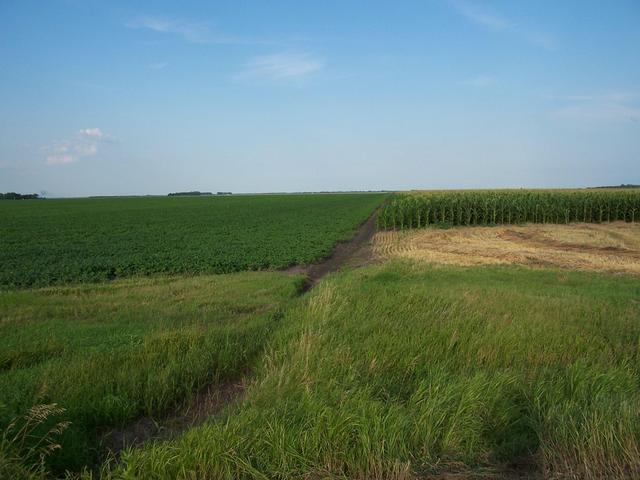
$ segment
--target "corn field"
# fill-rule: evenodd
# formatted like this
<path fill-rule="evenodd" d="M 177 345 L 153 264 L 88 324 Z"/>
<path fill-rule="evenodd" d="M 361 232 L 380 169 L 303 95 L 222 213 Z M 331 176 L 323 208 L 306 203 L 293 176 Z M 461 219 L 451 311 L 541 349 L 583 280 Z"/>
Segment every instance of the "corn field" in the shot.
<path fill-rule="evenodd" d="M 636 222 L 640 220 L 640 190 L 623 191 L 619 190 L 600 191 L 578 190 L 497 190 L 487 191 L 418 192 L 395 194 L 380 211 L 377 221 L 379 229 L 401 229 L 426 227 L 430 225 L 478 225 L 544 223 L 565 223 L 579 222 L 598 223 L 616 221 Z"/>

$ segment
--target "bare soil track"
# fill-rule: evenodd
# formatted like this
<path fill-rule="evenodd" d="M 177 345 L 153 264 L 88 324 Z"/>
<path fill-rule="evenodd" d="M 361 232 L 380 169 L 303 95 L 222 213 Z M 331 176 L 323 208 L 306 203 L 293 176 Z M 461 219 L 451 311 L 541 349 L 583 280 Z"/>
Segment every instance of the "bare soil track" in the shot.
<path fill-rule="evenodd" d="M 184 407 L 173 412 L 161 420 L 155 420 L 150 417 L 142 417 L 133 423 L 121 428 L 111 429 L 100 434 L 102 447 L 109 454 L 117 460 L 121 451 L 130 447 L 137 447 L 150 440 L 169 440 L 176 437 L 180 433 L 203 423 L 208 419 L 215 415 L 242 395 L 246 387 L 245 377 L 239 381 L 222 383 L 205 389 L 196 394 L 192 400 Z"/>
<path fill-rule="evenodd" d="M 331 254 L 318 263 L 307 265 L 296 265 L 284 271 L 291 274 L 299 274 L 304 275 L 307 279 L 307 286 L 306 291 L 313 287 L 316 283 L 326 275 L 336 271 L 346 265 L 357 266 L 361 266 L 371 262 L 373 258 L 370 248 L 370 244 L 376 232 L 376 225 L 377 209 L 368 219 L 359 226 L 354 236 L 349 240 L 338 243 Z"/>
<path fill-rule="evenodd" d="M 183 407 L 175 410 L 161 419 L 144 417 L 124 427 L 111 429 L 99 435 L 103 449 L 117 460 L 121 451 L 130 447 L 136 447 L 153 440 L 169 440 L 192 427 L 202 424 L 217 414 L 226 406 L 238 400 L 243 394 L 250 379 L 250 372 L 246 372 L 239 380 L 226 382 L 208 387 L 198 393 Z M 337 244 L 330 256 L 317 263 L 305 266 L 297 265 L 286 270 L 285 273 L 303 275 L 307 278 L 305 286 L 300 293 L 308 291 L 324 276 L 339 269 L 345 265 L 360 266 L 372 261 L 370 243 L 376 231 L 376 210 L 366 221 L 359 226 L 354 236 L 348 240 Z"/>

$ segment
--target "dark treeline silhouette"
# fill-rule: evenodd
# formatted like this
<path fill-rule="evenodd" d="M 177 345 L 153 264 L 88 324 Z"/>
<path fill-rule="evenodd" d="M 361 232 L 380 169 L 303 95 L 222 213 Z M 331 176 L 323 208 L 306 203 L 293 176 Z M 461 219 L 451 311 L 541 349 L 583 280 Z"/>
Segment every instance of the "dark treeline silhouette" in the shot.
<path fill-rule="evenodd" d="M 168 196 L 197 196 L 208 195 L 212 195 L 212 192 L 188 191 L 190 192 L 177 192 L 169 193 Z"/>
<path fill-rule="evenodd" d="M 5 193 L 0 193 L 0 200 L 17 200 L 32 199 L 36 199 L 40 198 L 38 194 L 21 194 L 14 192 L 9 192 Z"/>
<path fill-rule="evenodd" d="M 630 188 L 640 188 L 640 185 L 632 184 L 622 184 L 618 186 L 603 186 L 593 187 L 591 188 L 602 189 L 611 189 Z"/>

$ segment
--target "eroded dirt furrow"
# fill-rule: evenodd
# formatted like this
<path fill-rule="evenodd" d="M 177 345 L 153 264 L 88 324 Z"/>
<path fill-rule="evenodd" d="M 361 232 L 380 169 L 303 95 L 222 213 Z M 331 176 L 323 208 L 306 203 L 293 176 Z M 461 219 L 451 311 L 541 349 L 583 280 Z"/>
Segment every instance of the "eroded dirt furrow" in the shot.
<path fill-rule="evenodd" d="M 371 262 L 373 258 L 371 250 L 371 241 L 376 231 L 376 221 L 378 209 L 376 209 L 368 219 L 359 226 L 354 236 L 350 239 L 337 244 L 331 254 L 320 262 L 308 265 L 296 265 L 284 271 L 287 273 L 304 275 L 307 279 L 307 291 L 326 275 L 336 271 L 346 265 L 357 267 L 362 266 Z"/>

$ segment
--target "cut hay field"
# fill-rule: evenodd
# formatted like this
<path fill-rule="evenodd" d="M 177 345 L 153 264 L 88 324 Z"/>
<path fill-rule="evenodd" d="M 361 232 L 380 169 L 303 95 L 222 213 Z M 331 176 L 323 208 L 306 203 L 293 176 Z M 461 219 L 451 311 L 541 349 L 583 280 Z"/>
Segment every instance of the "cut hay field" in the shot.
<path fill-rule="evenodd" d="M 397 231 L 381 231 L 376 234 L 373 244 L 373 252 L 381 260 L 392 258 L 402 258 L 449 265 L 523 265 L 540 268 L 553 267 L 640 275 L 640 223 L 615 222 L 602 224 L 577 223 L 568 225 L 537 224 L 484 227 L 467 227 L 416 229 Z"/>
<path fill-rule="evenodd" d="M 381 194 L 310 194 L 306 195 L 269 195 L 206 197 L 97 198 L 89 199 L 0 201 L 0 222 L 2 229 L 0 240 L 0 287 L 23 287 L 101 281 L 140 275 L 226 273 L 247 270 L 274 269 L 313 262 L 329 254 L 336 243 L 352 235 L 358 225 L 368 218 L 385 197 Z"/>

